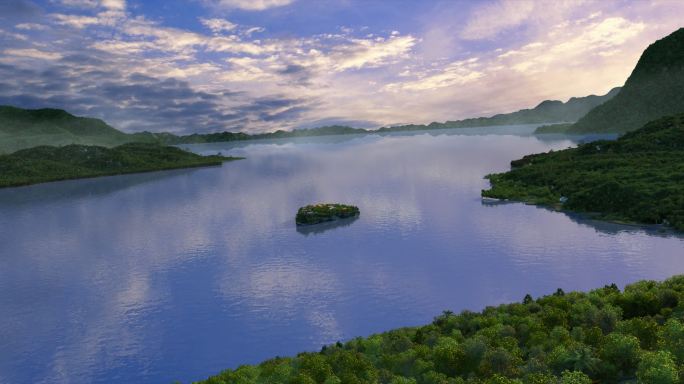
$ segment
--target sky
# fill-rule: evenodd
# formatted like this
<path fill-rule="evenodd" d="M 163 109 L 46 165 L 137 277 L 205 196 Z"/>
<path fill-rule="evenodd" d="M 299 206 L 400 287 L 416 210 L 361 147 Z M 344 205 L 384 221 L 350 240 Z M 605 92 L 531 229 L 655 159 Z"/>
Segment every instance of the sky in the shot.
<path fill-rule="evenodd" d="M 683 26 L 684 0 L 543 0 L 447 0 L 184 0 L 0 0 L 0 103 L 28 108 L 55 107 L 80 115 L 97 117 L 124 131 L 165 131 L 181 134 L 230 130 L 252 133 L 340 124 L 366 128 L 413 123 L 425 123 L 491 115 L 533 107 L 543 100 L 604 93 L 624 83 L 646 46 Z"/>

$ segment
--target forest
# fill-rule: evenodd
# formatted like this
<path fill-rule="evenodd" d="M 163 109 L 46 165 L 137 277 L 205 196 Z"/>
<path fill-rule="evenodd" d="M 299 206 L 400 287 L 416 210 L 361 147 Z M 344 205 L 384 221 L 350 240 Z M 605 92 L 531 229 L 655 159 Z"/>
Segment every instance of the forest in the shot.
<path fill-rule="evenodd" d="M 436 317 L 432 323 L 421 327 L 409 327 L 322 347 L 320 352 L 301 353 L 294 357 L 277 357 L 257 365 L 245 365 L 210 378 L 203 382 L 207 384 L 234 383 L 329 383 L 455 384 L 468 383 L 507 384 L 560 384 L 621 383 L 634 382 L 656 384 L 679 384 L 684 371 L 684 276 L 675 276 L 663 282 L 642 281 L 626 286 L 622 292 L 614 283 L 588 292 L 565 292 L 559 288 L 555 293 L 535 299 L 527 294 L 521 302 L 485 308 L 481 313 L 466 311 L 457 314 L 447 311 Z"/>
<path fill-rule="evenodd" d="M 482 191 L 482 197 L 521 201 L 551 206 L 565 210 L 583 212 L 602 219 L 652 224 L 664 224 L 684 231 L 684 114 L 656 120 L 635 131 L 626 134 L 615 141 L 597 141 L 560 151 L 529 155 L 511 162 L 512 170 L 505 173 L 487 175 L 491 183 L 491 189 Z"/>
<path fill-rule="evenodd" d="M 8 155 L 0 155 L 0 188 L 25 185 L 60 180 L 111 175 L 192 167 L 221 165 L 225 161 L 237 159 L 232 157 L 214 156 L 202 156 L 173 147 L 141 143 L 129 143 L 112 148 L 82 145 L 69 145 L 61 147 L 43 146 L 20 150 Z"/>

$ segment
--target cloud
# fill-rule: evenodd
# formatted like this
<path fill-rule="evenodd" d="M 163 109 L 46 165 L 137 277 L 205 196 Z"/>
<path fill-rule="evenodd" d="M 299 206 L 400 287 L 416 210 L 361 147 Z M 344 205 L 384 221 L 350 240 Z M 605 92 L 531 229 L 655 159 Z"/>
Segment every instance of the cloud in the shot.
<path fill-rule="evenodd" d="M 228 19 L 217 17 L 219 9 L 185 15 L 185 19 L 166 19 L 144 13 L 145 7 L 129 7 L 124 1 L 80 0 L 53 1 L 44 10 L 27 1 L 1 2 L 0 13 L 0 102 L 29 107 L 53 106 L 83 115 L 93 115 L 127 131 L 160 130 L 190 133 L 227 130 L 257 132 L 313 126 L 316 122 L 363 122 L 364 127 L 403 123 L 425 123 L 506 112 L 538 104 L 542 100 L 601 93 L 624 82 L 646 45 L 680 27 L 684 2 L 638 2 L 626 8 L 610 2 L 557 1 L 552 8 L 541 2 L 472 2 L 466 12 L 447 1 L 408 23 L 389 17 L 381 26 L 364 27 L 350 23 L 335 25 L 312 18 L 312 24 L 300 29 L 289 27 L 292 15 L 288 11 L 257 14 L 241 12 L 235 4 L 222 7 L 231 12 Z M 338 7 L 360 6 L 352 0 Z"/>
<path fill-rule="evenodd" d="M 124 11 L 126 8 L 126 1 L 124 0 L 101 0 L 101 4 L 103 7 L 113 11 Z"/>
<path fill-rule="evenodd" d="M 504 0 L 483 6 L 475 11 L 461 33 L 461 37 L 468 40 L 473 40 L 494 37 L 505 30 L 519 25 L 529 18 L 534 9 L 534 3 L 526 0 Z"/>
<path fill-rule="evenodd" d="M 70 7 L 85 8 L 95 8 L 99 6 L 101 3 L 97 0 L 59 0 L 59 3 L 64 6 Z"/>
<path fill-rule="evenodd" d="M 126 7 L 126 0 L 58 0 L 61 4 L 68 7 L 85 8 L 96 8 L 101 7 L 111 11 L 125 11 Z"/>
<path fill-rule="evenodd" d="M 206 27 L 216 34 L 226 31 L 231 31 L 235 29 L 237 25 L 227 20 L 214 18 L 210 19 L 200 18 L 200 22 Z"/>
<path fill-rule="evenodd" d="M 288 5 L 294 2 L 294 0 L 207 0 L 206 3 L 217 8 L 232 9 L 240 9 L 250 11 L 260 11 L 272 8 L 280 7 Z"/>
<path fill-rule="evenodd" d="M 478 69 L 478 58 L 472 58 L 472 59 L 454 62 L 448 65 L 444 68 L 427 75 L 420 76 L 417 80 L 400 83 L 392 83 L 387 85 L 386 89 L 393 91 L 407 90 L 412 91 L 418 91 L 435 90 L 440 88 L 466 84 L 473 82 L 486 75 Z"/>
<path fill-rule="evenodd" d="M 3 51 L 3 54 L 10 56 L 15 56 L 19 57 L 36 59 L 47 60 L 56 60 L 62 57 L 59 53 L 43 51 L 36 49 L 29 48 L 31 49 L 7 49 Z"/>
<path fill-rule="evenodd" d="M 542 29 L 568 19 L 569 15 L 576 10 L 582 11 L 587 0 L 554 0 L 552 7 L 546 1 L 522 0 L 499 0 L 492 3 L 487 3 L 475 8 L 469 16 L 464 28 L 460 31 L 460 37 L 465 40 L 473 40 L 492 39 L 496 37 L 501 37 L 503 32 L 510 31 L 516 28 L 531 29 Z"/>
<path fill-rule="evenodd" d="M 47 29 L 47 26 L 41 24 L 33 23 L 21 23 L 16 25 L 15 24 L 15 28 L 22 30 L 43 30 Z"/>
<path fill-rule="evenodd" d="M 56 20 L 58 24 L 67 25 L 79 29 L 81 29 L 91 25 L 95 25 L 100 23 L 100 20 L 96 17 L 90 16 L 74 15 L 58 14 L 52 15 Z"/>
<path fill-rule="evenodd" d="M 351 40 L 351 44 L 345 44 L 336 48 L 331 56 L 333 61 L 332 66 L 337 70 L 357 69 L 365 67 L 372 67 L 381 65 L 406 55 L 416 43 L 416 39 L 412 36 L 404 36 L 400 37 L 394 37 L 387 39 L 357 39 Z"/>
<path fill-rule="evenodd" d="M 548 71 L 551 66 L 584 65 L 589 57 L 594 62 L 599 55 L 605 57 L 619 54 L 623 45 L 640 34 L 647 26 L 643 23 L 635 22 L 619 17 L 609 17 L 600 21 L 592 22 L 587 21 L 580 24 L 580 28 L 572 28 L 567 25 L 560 25 L 550 31 L 547 43 L 537 42 L 528 44 L 519 49 L 510 50 L 500 54 L 498 58 L 504 60 L 513 69 L 519 72 L 526 73 Z"/>

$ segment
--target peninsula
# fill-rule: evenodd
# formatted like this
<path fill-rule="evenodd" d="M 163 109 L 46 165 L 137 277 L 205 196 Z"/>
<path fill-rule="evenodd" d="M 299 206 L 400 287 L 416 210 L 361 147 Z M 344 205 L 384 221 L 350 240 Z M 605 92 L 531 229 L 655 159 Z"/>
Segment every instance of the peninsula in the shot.
<path fill-rule="evenodd" d="M 626 134 L 615 141 L 597 141 L 560 151 L 529 155 L 511 162 L 512 170 L 505 173 L 487 175 L 491 183 L 491 189 L 482 191 L 482 197 L 522 201 L 555 207 L 559 209 L 590 213 L 602 219 L 650 224 L 664 224 L 684 231 L 684 183 L 681 178 L 684 173 L 684 113 L 676 116 L 663 118 L 647 124 L 638 130 Z"/>
<path fill-rule="evenodd" d="M 6 155 L 0 155 L 0 188 L 26 185 L 61 180 L 174 169 L 183 168 L 221 165 L 225 161 L 235 160 L 240 158 L 217 156 L 202 156 L 182 150 L 178 148 L 146 143 L 130 143 L 111 148 L 83 145 L 69 145 L 61 147 L 41 146 L 25 149 Z"/>

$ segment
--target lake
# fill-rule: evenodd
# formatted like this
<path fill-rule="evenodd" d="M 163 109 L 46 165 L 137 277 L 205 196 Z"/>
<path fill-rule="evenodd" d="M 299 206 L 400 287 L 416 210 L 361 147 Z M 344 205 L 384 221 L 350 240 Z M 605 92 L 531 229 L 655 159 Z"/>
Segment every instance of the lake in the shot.
<path fill-rule="evenodd" d="M 299 352 L 319 350 L 322 345 L 400 327 L 426 324 L 444 310 L 480 310 L 489 305 L 521 300 L 528 293 L 536 297 L 557 290 L 590 290 L 613 282 L 621 286 L 642 279 L 661 279 L 684 272 L 684 238 L 652 229 L 588 221 L 579 217 L 523 204 L 482 204 L 479 191 L 487 187 L 486 174 L 509 169 L 509 162 L 526 154 L 570 147 L 578 138 L 530 135 L 534 127 L 520 126 L 384 135 L 357 135 L 185 146 L 193 151 L 247 157 L 216 167 L 68 181 L 0 190 L 0 383 L 90 383 L 111 382 L 160 383 L 200 380 L 223 369 Z M 361 211 L 359 219 L 316 227 L 296 228 L 294 218 L 298 207 L 315 202 L 337 202 L 357 205 Z"/>

